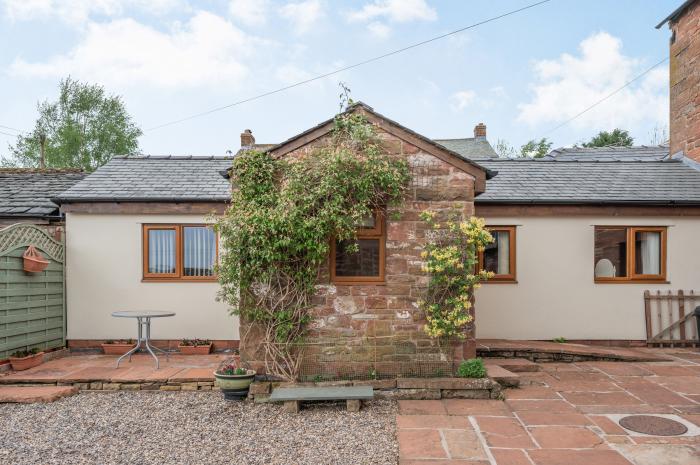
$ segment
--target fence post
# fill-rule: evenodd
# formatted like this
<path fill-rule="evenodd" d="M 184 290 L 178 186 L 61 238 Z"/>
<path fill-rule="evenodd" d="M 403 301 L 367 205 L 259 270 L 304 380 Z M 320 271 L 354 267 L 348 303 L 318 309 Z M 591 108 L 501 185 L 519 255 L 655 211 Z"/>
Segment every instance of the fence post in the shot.
<path fill-rule="evenodd" d="M 682 322 L 679 329 L 680 333 L 680 338 L 682 341 L 686 341 L 686 322 L 682 320 L 685 318 L 685 299 L 683 290 L 678 290 L 679 314 L 679 321 Z"/>
<path fill-rule="evenodd" d="M 644 305 L 645 311 L 646 327 L 647 343 L 649 343 L 652 338 L 652 322 L 651 311 L 650 294 L 650 290 L 644 290 Z"/>

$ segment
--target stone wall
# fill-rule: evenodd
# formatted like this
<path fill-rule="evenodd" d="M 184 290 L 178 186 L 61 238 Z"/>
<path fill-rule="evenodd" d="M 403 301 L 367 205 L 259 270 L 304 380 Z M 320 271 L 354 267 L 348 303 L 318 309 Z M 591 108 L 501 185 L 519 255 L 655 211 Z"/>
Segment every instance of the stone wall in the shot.
<path fill-rule="evenodd" d="M 453 367 L 453 362 L 475 356 L 475 347 L 472 328 L 468 331 L 467 339 L 441 348 L 423 330 L 425 321 L 423 312 L 419 310 L 417 302 L 428 283 L 428 277 L 421 269 L 422 263 L 420 254 L 426 241 L 426 225 L 418 216 L 426 209 L 438 211 L 445 215 L 456 208 L 465 218 L 473 214 L 474 177 L 388 132 L 380 131 L 379 135 L 388 151 L 396 156 L 405 158 L 410 164 L 412 179 L 405 201 L 397 208 L 389 208 L 385 215 L 386 241 L 386 283 L 375 285 L 342 285 L 331 283 L 327 266 L 322 271 L 314 301 L 314 319 L 311 325 L 309 342 L 314 345 L 305 348 L 307 369 L 309 373 L 322 372 L 329 377 L 355 377 L 375 370 L 377 376 L 438 375 Z M 244 360 L 255 360 L 256 332 L 241 330 L 241 355 Z M 314 141 L 284 156 L 291 157 L 305 156 L 314 148 L 326 142 L 327 138 Z M 416 373 L 432 369 L 440 373 Z M 417 362 L 423 363 L 425 367 L 417 367 Z"/>
<path fill-rule="evenodd" d="M 671 155 L 683 150 L 686 156 L 700 162 L 700 2 L 696 2 L 687 8 L 683 14 L 671 26 L 673 33 L 670 49 L 670 148 Z"/>

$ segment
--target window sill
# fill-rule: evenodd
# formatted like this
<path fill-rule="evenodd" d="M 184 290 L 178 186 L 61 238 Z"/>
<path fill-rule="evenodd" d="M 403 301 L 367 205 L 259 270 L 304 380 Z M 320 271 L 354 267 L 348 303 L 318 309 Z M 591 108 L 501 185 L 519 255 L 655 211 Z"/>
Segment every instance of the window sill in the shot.
<path fill-rule="evenodd" d="M 638 279 L 633 280 L 629 280 L 623 279 L 616 280 L 610 279 L 612 280 L 594 280 L 594 284 L 670 284 L 671 282 L 667 280 L 662 279 L 636 280 Z"/>
<path fill-rule="evenodd" d="M 217 278 L 215 277 L 213 278 L 208 278 L 204 279 L 200 278 L 199 279 L 195 278 L 142 278 L 141 283 L 178 283 L 182 282 L 193 283 L 197 282 L 202 283 L 208 283 L 217 282 Z"/>
<path fill-rule="evenodd" d="M 481 282 L 481 284 L 518 284 L 518 281 L 515 279 L 493 279 L 492 277 L 492 279 Z"/>
<path fill-rule="evenodd" d="M 331 281 L 330 283 L 336 286 L 370 286 L 374 285 L 379 286 L 385 286 L 387 281 Z"/>

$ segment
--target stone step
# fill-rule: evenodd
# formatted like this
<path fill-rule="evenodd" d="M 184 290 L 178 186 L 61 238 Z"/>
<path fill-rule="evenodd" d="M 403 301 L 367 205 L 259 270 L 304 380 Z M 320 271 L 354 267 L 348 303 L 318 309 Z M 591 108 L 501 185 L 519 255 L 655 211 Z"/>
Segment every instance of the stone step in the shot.
<path fill-rule="evenodd" d="M 487 367 L 494 365 L 500 366 L 513 373 L 530 372 L 536 372 L 540 370 L 540 366 L 532 361 L 522 358 L 485 358 L 484 363 Z"/>
<path fill-rule="evenodd" d="M 512 372 L 498 365 L 487 366 L 487 372 L 489 377 L 500 384 L 503 387 L 507 387 L 511 388 L 515 387 L 519 387 L 520 381 L 518 374 Z"/>
<path fill-rule="evenodd" d="M 41 402 L 46 403 L 55 401 L 63 397 L 71 396 L 78 393 L 79 389 L 75 386 L 11 386 L 0 386 L 0 403 L 36 403 Z"/>

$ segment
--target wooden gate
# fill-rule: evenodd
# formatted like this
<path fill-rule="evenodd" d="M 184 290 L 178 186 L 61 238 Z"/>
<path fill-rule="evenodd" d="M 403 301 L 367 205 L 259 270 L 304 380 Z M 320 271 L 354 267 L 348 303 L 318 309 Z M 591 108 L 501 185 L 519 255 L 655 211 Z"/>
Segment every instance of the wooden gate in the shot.
<path fill-rule="evenodd" d="M 29 224 L 16 224 L 0 230 L 0 360 L 6 359 L 13 351 L 34 348 L 42 350 L 65 346 L 64 254 L 64 245 L 55 240 L 40 228 Z M 29 245 L 33 245 L 50 263 L 44 271 L 33 273 L 24 272 L 22 255 Z"/>
<path fill-rule="evenodd" d="M 691 346 L 695 347 L 700 345 L 698 338 L 696 319 L 693 312 L 696 306 L 700 304 L 700 297 L 693 291 L 659 291 L 653 292 L 646 290 L 644 295 L 647 341 L 647 345 L 660 346 Z"/>

